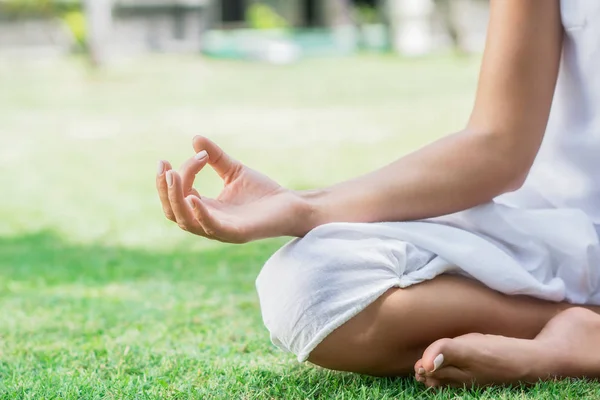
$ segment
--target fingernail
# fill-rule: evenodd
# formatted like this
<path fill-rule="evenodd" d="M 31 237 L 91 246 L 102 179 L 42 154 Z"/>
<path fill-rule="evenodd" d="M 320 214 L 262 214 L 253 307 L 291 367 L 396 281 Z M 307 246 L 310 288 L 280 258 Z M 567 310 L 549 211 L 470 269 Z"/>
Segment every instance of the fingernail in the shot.
<path fill-rule="evenodd" d="M 158 175 L 160 175 L 164 172 L 165 166 L 164 162 L 161 160 L 160 162 L 159 160 L 158 167 Z"/>
<path fill-rule="evenodd" d="M 431 371 L 434 372 L 441 367 L 444 361 L 444 358 L 443 354 L 439 354 L 434 360 L 434 369 Z"/>
<path fill-rule="evenodd" d="M 417 372 L 420 375 L 424 375 L 426 372 L 427 371 L 423 368 L 419 368 Z"/>
<path fill-rule="evenodd" d="M 204 149 L 196 154 L 194 158 L 199 161 L 200 161 L 206 158 L 208 154 Z"/>
<path fill-rule="evenodd" d="M 166 180 L 169 187 L 172 187 L 173 183 L 173 173 L 170 169 L 170 171 L 167 171 L 166 176 Z"/>

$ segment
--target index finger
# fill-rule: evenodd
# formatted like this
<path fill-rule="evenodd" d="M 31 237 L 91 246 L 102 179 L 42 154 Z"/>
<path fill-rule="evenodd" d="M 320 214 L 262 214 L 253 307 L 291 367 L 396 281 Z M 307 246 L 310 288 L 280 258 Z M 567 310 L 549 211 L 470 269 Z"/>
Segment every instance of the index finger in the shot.
<path fill-rule="evenodd" d="M 180 175 L 182 180 L 182 184 L 183 192 L 185 196 L 189 195 L 190 193 L 194 193 L 193 188 L 194 181 L 196 176 L 203 168 L 206 164 L 208 160 L 208 156 L 206 151 L 202 150 L 197 154 L 183 163 L 179 170 Z"/>
<path fill-rule="evenodd" d="M 227 154 L 215 143 L 206 137 L 198 135 L 193 140 L 193 145 L 196 152 L 204 150 L 208 153 L 209 159 L 208 161 L 211 166 L 223 180 L 227 180 L 236 170 L 241 164 L 232 158 Z"/>

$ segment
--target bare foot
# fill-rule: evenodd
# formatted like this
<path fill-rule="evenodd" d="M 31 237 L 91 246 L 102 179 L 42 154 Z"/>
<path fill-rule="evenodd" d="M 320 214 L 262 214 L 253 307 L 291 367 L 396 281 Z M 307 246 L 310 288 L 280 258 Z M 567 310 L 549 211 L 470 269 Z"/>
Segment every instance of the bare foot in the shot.
<path fill-rule="evenodd" d="M 518 339 L 492 335 L 469 334 L 452 339 L 442 339 L 435 342 L 426 349 L 421 359 L 415 365 L 415 378 L 429 387 L 451 386 L 455 387 L 521 383 L 530 383 L 560 377 L 583 377 L 596 378 L 600 377 L 600 316 L 591 311 L 579 307 L 566 310 L 556 315 L 544 328 L 534 340 Z"/>

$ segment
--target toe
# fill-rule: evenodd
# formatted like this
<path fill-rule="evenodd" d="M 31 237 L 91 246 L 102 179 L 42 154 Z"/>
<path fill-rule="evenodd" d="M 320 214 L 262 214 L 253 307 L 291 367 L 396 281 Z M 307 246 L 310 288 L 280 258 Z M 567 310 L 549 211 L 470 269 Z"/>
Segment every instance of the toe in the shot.
<path fill-rule="evenodd" d="M 424 381 L 425 386 L 429 388 L 436 388 L 441 387 L 441 383 L 436 379 L 431 377 L 427 377 Z"/>
<path fill-rule="evenodd" d="M 425 383 L 426 379 L 426 376 L 421 375 L 417 374 L 415 374 L 415 380 L 421 383 Z"/>
<path fill-rule="evenodd" d="M 432 372 L 438 370 L 443 367 L 450 366 L 461 368 L 470 365 L 472 346 L 467 345 L 473 341 L 484 336 L 480 334 L 468 334 L 452 339 L 440 339 L 429 346 L 425 351 L 422 358 L 422 365 L 427 372 Z"/>
<path fill-rule="evenodd" d="M 457 387 L 472 386 L 472 379 L 471 375 L 460 369 L 453 366 L 447 366 L 439 369 L 434 372 L 428 374 L 426 379 L 433 379 L 438 382 L 438 386 L 449 387 Z"/>
<path fill-rule="evenodd" d="M 422 363 L 423 367 L 426 371 L 426 386 L 439 387 L 470 387 L 476 382 L 472 373 L 473 361 L 473 347 L 468 345 L 474 341 L 479 339 L 483 336 L 479 334 L 469 334 L 452 339 L 442 339 L 435 342 L 428 347 L 425 351 L 422 358 Z"/>
<path fill-rule="evenodd" d="M 452 347 L 452 339 L 440 339 L 429 346 L 425 351 L 421 360 L 421 364 L 424 369 L 428 372 L 432 372 L 439 369 L 445 365 L 453 365 L 452 363 L 448 364 L 449 361 L 448 356 L 448 349 Z"/>
<path fill-rule="evenodd" d="M 414 370 L 416 375 L 425 375 L 426 372 L 423 366 L 423 364 L 422 359 L 420 359 L 415 363 Z"/>

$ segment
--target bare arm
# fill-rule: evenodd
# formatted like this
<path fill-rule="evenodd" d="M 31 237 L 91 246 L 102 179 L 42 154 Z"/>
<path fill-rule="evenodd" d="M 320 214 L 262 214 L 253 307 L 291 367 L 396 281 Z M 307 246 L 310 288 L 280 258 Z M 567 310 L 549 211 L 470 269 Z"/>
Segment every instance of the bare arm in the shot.
<path fill-rule="evenodd" d="M 484 203 L 505 192 L 518 188 L 523 182 L 537 154 L 546 128 L 558 72 L 562 43 L 559 0 L 492 0 L 491 5 L 491 19 L 474 109 L 467 127 L 462 131 L 442 139 L 383 168 L 367 175 L 323 190 L 302 193 L 312 210 L 309 229 L 324 223 L 340 221 L 351 222 L 400 221 L 439 216 L 463 210 Z"/>
<path fill-rule="evenodd" d="M 274 236 L 302 236 L 315 227 L 330 222 L 367 222 L 412 220 L 438 216 L 460 211 L 489 201 L 499 194 L 518 188 L 524 180 L 538 152 L 547 124 L 558 72 L 562 43 L 559 0 L 491 0 L 491 20 L 474 110 L 464 131 L 447 137 L 370 174 L 321 190 L 298 193 L 283 188 L 267 177 L 231 158 L 213 142 L 203 136 L 194 138 L 195 156 L 184 163 L 178 172 L 172 170 L 169 163 L 161 161 L 156 179 L 157 188 L 165 215 L 186 231 L 215 240 L 238 243 Z M 215 200 L 202 196 L 193 187 L 194 178 L 207 164 L 214 168 L 224 181 L 224 189 Z"/>

